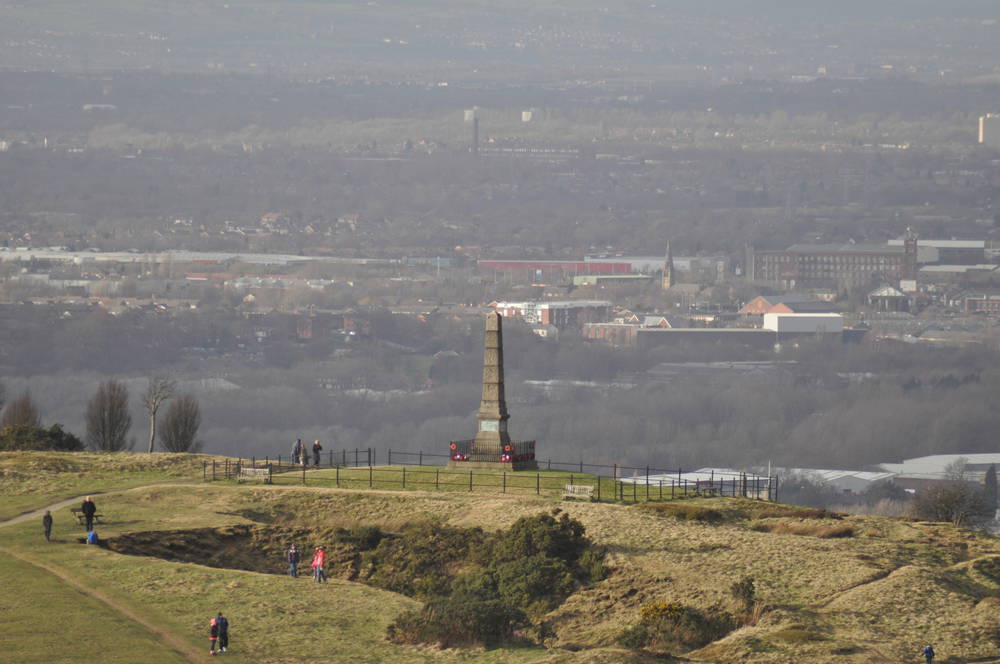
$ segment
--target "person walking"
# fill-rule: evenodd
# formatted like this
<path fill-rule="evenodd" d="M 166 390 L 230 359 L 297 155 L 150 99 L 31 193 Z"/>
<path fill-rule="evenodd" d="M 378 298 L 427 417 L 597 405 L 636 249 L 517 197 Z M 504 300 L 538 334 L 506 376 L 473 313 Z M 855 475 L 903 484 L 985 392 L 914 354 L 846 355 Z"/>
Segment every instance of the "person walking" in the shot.
<path fill-rule="evenodd" d="M 219 631 L 218 621 L 217 617 L 210 620 L 210 634 L 209 638 L 210 642 L 210 648 L 209 652 L 213 657 L 216 653 L 216 648 Z"/>
<path fill-rule="evenodd" d="M 216 621 L 218 628 L 218 641 L 219 651 L 223 653 L 227 652 L 229 641 L 229 626 L 228 619 L 219 611 Z"/>
<path fill-rule="evenodd" d="M 44 532 L 44 536 L 47 542 L 51 540 L 51 533 L 53 522 L 53 518 L 51 515 L 50 511 L 46 511 L 43 517 L 42 521 Z"/>
<path fill-rule="evenodd" d="M 84 501 L 81 507 L 82 512 L 85 518 L 86 530 L 89 532 L 93 530 L 94 518 L 97 510 L 95 504 L 90 496 L 87 496 Z"/>
<path fill-rule="evenodd" d="M 922 653 L 926 660 L 927 664 L 932 664 L 935 654 L 935 652 L 931 644 L 928 644 L 923 648 Z"/>
<path fill-rule="evenodd" d="M 315 550 L 312 562 L 311 564 L 313 569 L 314 579 L 316 583 L 324 583 L 327 581 L 324 568 L 325 566 L 326 554 L 324 546 L 320 546 Z"/>
<path fill-rule="evenodd" d="M 320 454 L 323 448 L 319 440 L 315 440 L 312 447 L 313 454 L 314 460 L 314 464 L 317 468 L 320 464 Z"/>
<path fill-rule="evenodd" d="M 297 577 L 297 569 L 300 559 L 300 553 L 295 544 L 293 543 L 287 552 L 285 557 L 289 567 L 289 576 L 293 577 Z"/>

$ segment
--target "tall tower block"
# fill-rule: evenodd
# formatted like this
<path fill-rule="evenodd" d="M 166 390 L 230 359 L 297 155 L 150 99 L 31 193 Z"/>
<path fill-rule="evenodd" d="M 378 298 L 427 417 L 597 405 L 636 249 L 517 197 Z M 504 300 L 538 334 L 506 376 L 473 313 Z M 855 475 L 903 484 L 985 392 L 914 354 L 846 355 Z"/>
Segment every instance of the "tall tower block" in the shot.
<path fill-rule="evenodd" d="M 472 445 L 472 451 L 477 454 L 495 454 L 498 459 L 505 446 L 510 445 L 507 423 L 509 416 L 505 399 L 503 363 L 502 318 L 498 312 L 492 311 L 486 315 L 484 349 L 482 398 L 477 417 L 478 429 Z"/>

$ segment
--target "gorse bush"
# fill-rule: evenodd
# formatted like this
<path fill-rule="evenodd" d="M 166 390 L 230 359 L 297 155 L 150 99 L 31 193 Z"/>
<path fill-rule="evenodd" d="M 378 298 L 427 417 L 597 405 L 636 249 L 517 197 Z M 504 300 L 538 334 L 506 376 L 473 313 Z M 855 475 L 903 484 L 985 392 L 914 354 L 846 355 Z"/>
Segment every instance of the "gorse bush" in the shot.
<path fill-rule="evenodd" d="M 713 607 L 705 611 L 676 602 L 653 602 L 640 607 L 640 622 L 623 630 L 616 639 L 620 646 L 632 649 L 646 649 L 668 652 L 684 652 L 700 647 L 720 638 L 736 627 L 736 620 L 731 614 L 718 607 Z"/>
<path fill-rule="evenodd" d="M 384 536 L 380 528 L 376 526 L 355 525 L 348 529 L 342 528 L 337 528 L 333 534 L 333 541 L 337 543 L 346 544 L 354 547 L 361 551 L 368 551 L 376 548 Z"/>
<path fill-rule="evenodd" d="M 389 638 L 397 642 L 449 645 L 493 645 L 507 639 L 515 627 L 525 626 L 561 604 L 580 584 L 601 580 L 606 574 L 605 551 L 591 544 L 581 523 L 556 510 L 550 513 L 521 518 L 507 530 L 488 535 L 477 529 L 462 529 L 431 525 L 411 526 L 396 536 L 386 536 L 365 557 L 372 571 L 368 580 L 375 585 L 416 596 L 429 598 L 425 607 L 400 616 L 388 629 Z"/>
<path fill-rule="evenodd" d="M 0 430 L 0 451 L 52 450 L 65 451 L 81 451 L 85 448 L 83 442 L 73 434 L 63 430 L 60 424 L 54 424 L 48 428 L 26 424 L 7 425 Z"/>
<path fill-rule="evenodd" d="M 398 617 L 387 629 L 387 637 L 392 641 L 402 643 L 429 643 L 444 647 L 494 646 L 509 638 L 516 626 L 524 621 L 524 615 L 504 601 L 494 599 L 482 600 L 463 595 L 430 600 L 422 609 L 409 611 Z"/>

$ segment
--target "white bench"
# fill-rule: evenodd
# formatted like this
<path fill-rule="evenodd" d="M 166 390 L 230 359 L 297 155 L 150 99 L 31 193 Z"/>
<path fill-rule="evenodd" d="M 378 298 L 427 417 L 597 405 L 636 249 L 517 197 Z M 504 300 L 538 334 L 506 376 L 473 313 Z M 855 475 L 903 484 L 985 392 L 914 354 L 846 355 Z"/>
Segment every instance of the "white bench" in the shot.
<path fill-rule="evenodd" d="M 237 478 L 239 482 L 246 480 L 261 480 L 267 484 L 271 484 L 271 468 L 269 467 L 263 468 L 241 467 Z"/>
<path fill-rule="evenodd" d="M 584 498 L 590 501 L 594 501 L 594 496 L 595 486 L 585 485 L 566 484 L 563 490 L 562 497 L 564 500 L 569 499 Z"/>

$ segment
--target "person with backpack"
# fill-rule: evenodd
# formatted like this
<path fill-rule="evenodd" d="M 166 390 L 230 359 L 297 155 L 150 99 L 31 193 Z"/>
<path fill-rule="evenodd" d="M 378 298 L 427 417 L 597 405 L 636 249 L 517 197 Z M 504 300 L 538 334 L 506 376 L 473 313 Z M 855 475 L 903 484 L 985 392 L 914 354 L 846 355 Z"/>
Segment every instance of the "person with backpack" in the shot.
<path fill-rule="evenodd" d="M 228 632 L 229 625 L 228 620 L 220 611 L 215 621 L 218 628 L 218 640 L 219 652 L 223 653 L 227 652 L 229 643 Z"/>
<path fill-rule="evenodd" d="M 320 454 L 323 448 L 319 440 L 315 440 L 312 447 L 313 454 L 314 460 L 314 464 L 317 468 L 320 464 Z"/>
<path fill-rule="evenodd" d="M 53 522 L 53 518 L 51 515 L 50 511 L 46 511 L 44 515 L 42 520 L 44 532 L 44 536 L 47 542 L 51 540 L 51 533 Z"/>
<path fill-rule="evenodd" d="M 289 566 L 289 576 L 293 577 L 297 577 L 297 569 L 300 559 L 300 553 L 295 544 L 293 543 L 290 548 L 286 553 L 286 560 Z"/>
<path fill-rule="evenodd" d="M 932 664 L 935 654 L 935 652 L 931 644 L 927 644 L 922 651 L 922 655 L 925 657 L 927 664 Z"/>

